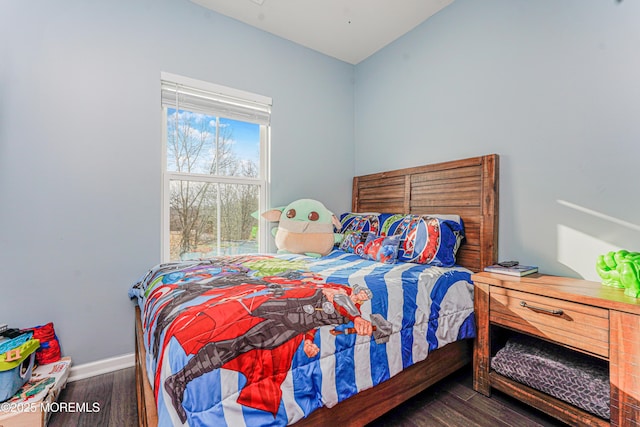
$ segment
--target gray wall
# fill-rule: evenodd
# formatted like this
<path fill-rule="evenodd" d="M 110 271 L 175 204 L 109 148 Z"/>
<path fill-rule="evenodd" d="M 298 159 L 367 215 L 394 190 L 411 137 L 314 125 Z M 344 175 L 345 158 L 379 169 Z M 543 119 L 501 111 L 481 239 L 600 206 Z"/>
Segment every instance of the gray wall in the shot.
<path fill-rule="evenodd" d="M 355 119 L 355 175 L 490 153 L 499 153 L 501 170 L 499 258 L 537 264 L 542 272 L 598 280 L 594 267 L 596 255 L 618 247 L 640 252 L 640 206 L 638 168 L 640 152 L 640 3 L 632 1 L 598 0 L 457 0 L 418 28 L 356 66 Z"/>
<path fill-rule="evenodd" d="M 65 352 L 78 364 L 133 352 L 133 309 L 126 295 L 130 284 L 160 259 L 161 124 L 159 79 L 161 70 L 272 97 L 272 205 L 279 206 L 301 197 L 317 198 L 335 211 L 349 206 L 353 168 L 353 67 L 209 11 L 186 0 L 124 0 L 2 1 L 0 8 L 0 322 L 24 328 L 53 321 Z"/>

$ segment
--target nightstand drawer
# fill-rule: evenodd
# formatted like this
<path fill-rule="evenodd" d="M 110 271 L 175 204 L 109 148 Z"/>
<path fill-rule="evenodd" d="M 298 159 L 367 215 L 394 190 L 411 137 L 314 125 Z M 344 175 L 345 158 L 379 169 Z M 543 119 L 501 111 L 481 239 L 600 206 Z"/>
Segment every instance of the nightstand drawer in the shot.
<path fill-rule="evenodd" d="M 609 310 L 587 305 L 573 303 L 563 300 L 507 289 L 492 287 L 490 293 L 489 309 L 491 322 L 527 333 L 607 358 L 609 357 Z"/>

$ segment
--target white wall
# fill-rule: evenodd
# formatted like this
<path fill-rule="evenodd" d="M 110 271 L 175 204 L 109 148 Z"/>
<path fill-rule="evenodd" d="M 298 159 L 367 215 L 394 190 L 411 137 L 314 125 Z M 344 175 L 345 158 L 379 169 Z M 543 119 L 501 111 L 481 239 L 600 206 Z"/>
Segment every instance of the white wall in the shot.
<path fill-rule="evenodd" d="M 596 255 L 618 247 L 640 252 L 640 206 L 638 170 L 640 151 L 640 3 L 632 1 L 598 0 L 458 0 L 419 27 L 356 67 L 355 174 L 359 174 L 498 152 L 501 170 L 499 258 L 538 264 L 542 272 L 598 280 L 594 267 Z"/>
<path fill-rule="evenodd" d="M 51 1 L 0 1 L 0 265 L 0 322 L 21 328 L 53 321 L 65 352 L 78 364 L 133 352 L 133 307 L 127 296 L 128 287 L 160 258 L 161 123 L 159 78 L 161 70 L 272 97 L 272 205 L 279 206 L 301 197 L 317 198 L 337 212 L 349 206 L 353 168 L 353 67 L 216 14 L 185 0 L 120 0 L 98 1 L 77 0 Z"/>

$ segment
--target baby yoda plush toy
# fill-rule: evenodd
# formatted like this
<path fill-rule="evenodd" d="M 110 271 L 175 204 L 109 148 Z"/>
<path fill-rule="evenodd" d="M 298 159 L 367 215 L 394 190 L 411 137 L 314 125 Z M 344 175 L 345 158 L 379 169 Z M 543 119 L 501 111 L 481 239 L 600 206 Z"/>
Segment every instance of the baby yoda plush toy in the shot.
<path fill-rule="evenodd" d="M 342 235 L 334 232 L 334 226 L 340 231 L 341 225 L 337 217 L 320 202 L 312 199 L 299 199 L 282 208 L 271 209 L 261 215 L 269 221 L 279 221 L 279 226 L 272 230 L 279 253 L 297 253 L 315 257 L 326 255 L 330 252 L 335 244 L 340 242 Z"/>

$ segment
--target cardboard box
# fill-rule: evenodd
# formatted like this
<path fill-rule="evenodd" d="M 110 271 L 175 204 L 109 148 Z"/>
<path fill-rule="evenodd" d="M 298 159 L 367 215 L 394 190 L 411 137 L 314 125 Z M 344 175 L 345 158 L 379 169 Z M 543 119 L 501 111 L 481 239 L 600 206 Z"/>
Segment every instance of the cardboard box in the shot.
<path fill-rule="evenodd" d="M 71 364 L 71 358 L 65 357 L 55 363 L 39 366 L 33 370 L 31 379 L 21 388 L 13 398 L 0 404 L 0 427 L 27 427 L 46 426 L 52 411 L 59 410 L 57 400 L 62 389 L 66 386 Z"/>
<path fill-rule="evenodd" d="M 38 340 L 30 339 L 16 346 L 8 346 L 6 351 L 0 348 L 0 402 L 3 402 L 11 398 L 31 377 L 35 359 L 35 351 L 39 348 L 40 344 Z"/>

